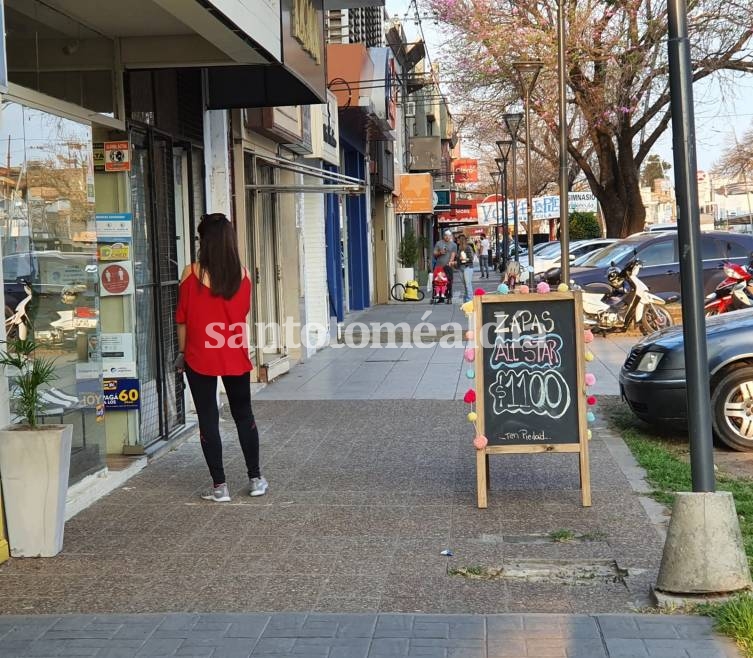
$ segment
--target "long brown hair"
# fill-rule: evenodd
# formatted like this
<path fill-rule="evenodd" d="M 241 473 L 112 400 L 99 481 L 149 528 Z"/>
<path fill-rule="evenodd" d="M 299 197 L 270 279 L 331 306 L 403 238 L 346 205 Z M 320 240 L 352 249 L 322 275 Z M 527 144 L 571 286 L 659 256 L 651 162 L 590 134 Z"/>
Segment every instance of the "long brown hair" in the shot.
<path fill-rule="evenodd" d="M 213 295 L 229 299 L 233 297 L 240 287 L 241 281 L 241 266 L 235 231 L 231 223 L 223 213 L 210 213 L 202 216 L 197 230 L 200 240 L 198 259 L 200 280 L 203 280 L 204 273 L 208 274 L 210 282 L 210 288 Z"/>

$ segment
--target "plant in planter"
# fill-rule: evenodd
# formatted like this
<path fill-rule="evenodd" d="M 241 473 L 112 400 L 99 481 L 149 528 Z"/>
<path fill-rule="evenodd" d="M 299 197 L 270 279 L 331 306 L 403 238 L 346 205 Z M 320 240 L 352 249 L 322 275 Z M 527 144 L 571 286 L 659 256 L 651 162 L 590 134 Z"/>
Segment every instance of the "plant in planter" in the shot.
<path fill-rule="evenodd" d="M 0 353 L 0 366 L 4 366 L 9 380 L 13 410 L 17 414 L 16 422 L 0 430 L 0 481 L 2 485 L 11 555 L 15 557 L 53 557 L 62 550 L 65 510 L 72 437 L 72 425 L 45 425 L 38 422 L 42 407 L 40 388 L 57 379 L 54 360 L 34 355 L 38 346 L 33 340 L 16 338 L 6 342 L 7 350 Z"/>
<path fill-rule="evenodd" d="M 408 281 L 414 279 L 414 268 L 418 260 L 419 252 L 418 243 L 414 231 L 408 228 L 400 242 L 398 252 L 398 261 L 402 267 L 397 269 L 396 277 L 398 283 L 404 284 Z"/>

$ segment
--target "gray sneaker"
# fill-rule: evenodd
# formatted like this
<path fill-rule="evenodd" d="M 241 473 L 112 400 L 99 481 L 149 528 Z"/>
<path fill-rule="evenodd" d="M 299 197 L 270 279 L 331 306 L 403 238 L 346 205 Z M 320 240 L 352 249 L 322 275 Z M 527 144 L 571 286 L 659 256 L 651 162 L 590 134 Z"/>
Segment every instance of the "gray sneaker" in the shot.
<path fill-rule="evenodd" d="M 250 488 L 249 495 L 252 497 L 262 496 L 262 495 L 266 494 L 269 485 L 267 481 L 264 477 L 260 476 L 259 478 L 250 478 Z"/>
<path fill-rule="evenodd" d="M 228 502 L 231 500 L 227 484 L 225 483 L 217 487 L 213 487 L 201 493 L 201 498 L 215 502 Z"/>

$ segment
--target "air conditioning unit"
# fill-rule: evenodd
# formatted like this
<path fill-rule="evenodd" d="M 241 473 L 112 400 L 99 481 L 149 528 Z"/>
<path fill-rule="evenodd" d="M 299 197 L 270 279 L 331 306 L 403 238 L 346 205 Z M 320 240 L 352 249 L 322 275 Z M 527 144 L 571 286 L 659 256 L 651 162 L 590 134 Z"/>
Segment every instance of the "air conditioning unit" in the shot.
<path fill-rule="evenodd" d="M 405 107 L 405 117 L 416 117 L 416 105 L 415 101 L 407 101 Z"/>

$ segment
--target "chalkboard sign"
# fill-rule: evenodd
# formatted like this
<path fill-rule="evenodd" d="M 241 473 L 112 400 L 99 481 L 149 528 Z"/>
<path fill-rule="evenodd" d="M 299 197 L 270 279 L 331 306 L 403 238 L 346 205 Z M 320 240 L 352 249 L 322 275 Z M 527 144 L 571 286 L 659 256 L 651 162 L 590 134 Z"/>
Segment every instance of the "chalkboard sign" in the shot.
<path fill-rule="evenodd" d="M 487 447 L 482 451 L 485 462 L 478 461 L 479 507 L 485 507 L 488 482 L 488 454 L 500 453 L 578 452 L 581 456 L 580 465 L 584 505 L 591 505 L 588 466 L 582 309 L 580 292 L 565 293 L 488 295 L 475 297 L 474 330 L 476 342 L 476 394 L 478 402 L 479 432 L 487 437 Z"/>

